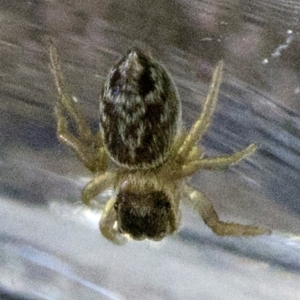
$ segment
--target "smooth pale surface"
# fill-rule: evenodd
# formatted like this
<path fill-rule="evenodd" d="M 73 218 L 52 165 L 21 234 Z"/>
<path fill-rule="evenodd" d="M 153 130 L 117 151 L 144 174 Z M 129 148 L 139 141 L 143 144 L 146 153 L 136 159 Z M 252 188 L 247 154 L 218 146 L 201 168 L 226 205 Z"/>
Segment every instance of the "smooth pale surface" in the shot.
<path fill-rule="evenodd" d="M 0 296 L 14 295 L 27 299 L 148 299 L 300 299 L 300 187 L 299 183 L 300 159 L 299 49 L 300 7 L 298 1 L 231 1 L 155 1 L 149 5 L 149 1 L 15 1 L 0 1 L 0 72 L 1 76 L 0 133 Z M 225 76 L 212 125 L 202 143 L 208 156 L 239 150 L 253 142 L 260 144 L 257 153 L 229 171 L 200 173 L 191 178 L 192 184 L 208 195 L 223 219 L 248 224 L 260 224 L 275 229 L 272 235 L 253 238 L 221 238 L 214 235 L 191 209 L 184 205 L 181 230 L 175 235 L 160 242 L 130 242 L 121 248 L 111 244 L 100 235 L 98 228 L 101 206 L 93 210 L 84 208 L 80 203 L 80 190 L 88 181 L 90 175 L 71 153 L 57 141 L 55 134 L 56 126 L 53 109 L 57 96 L 49 68 L 47 43 L 51 37 L 55 41 L 63 63 L 63 67 L 73 91 L 90 120 L 93 127 L 97 130 L 99 88 L 112 64 L 134 44 L 141 46 L 167 67 L 178 86 L 183 105 L 183 124 L 189 127 L 200 112 L 213 68 L 221 58 L 225 63 Z M 111 195 L 109 191 L 97 199 L 105 203 Z"/>

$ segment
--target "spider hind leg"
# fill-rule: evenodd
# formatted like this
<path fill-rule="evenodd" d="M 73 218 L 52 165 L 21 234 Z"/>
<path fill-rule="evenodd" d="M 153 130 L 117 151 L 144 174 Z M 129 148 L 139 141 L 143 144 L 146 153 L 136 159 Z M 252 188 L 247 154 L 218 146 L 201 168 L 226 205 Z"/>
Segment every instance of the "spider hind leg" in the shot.
<path fill-rule="evenodd" d="M 55 112 L 57 120 L 57 137 L 61 142 L 71 148 L 85 165 L 89 169 L 93 172 L 100 171 L 105 171 L 107 168 L 107 156 L 103 148 L 103 145 L 100 133 L 93 134 L 85 117 L 79 109 L 75 100 L 72 96 L 67 86 L 55 46 L 51 43 L 49 48 L 51 67 L 59 97 L 58 101 L 55 108 Z M 69 121 L 73 122 L 75 129 L 75 135 L 69 131 Z"/>
<path fill-rule="evenodd" d="M 213 73 L 212 80 L 209 89 L 208 93 L 205 100 L 204 107 L 200 115 L 189 131 L 188 135 L 187 135 L 179 149 L 177 156 L 180 157 L 187 157 L 194 146 L 202 137 L 209 127 L 211 123 L 211 119 L 215 109 L 218 98 L 219 89 L 222 80 L 223 68 L 223 61 L 220 61 L 216 67 Z"/>

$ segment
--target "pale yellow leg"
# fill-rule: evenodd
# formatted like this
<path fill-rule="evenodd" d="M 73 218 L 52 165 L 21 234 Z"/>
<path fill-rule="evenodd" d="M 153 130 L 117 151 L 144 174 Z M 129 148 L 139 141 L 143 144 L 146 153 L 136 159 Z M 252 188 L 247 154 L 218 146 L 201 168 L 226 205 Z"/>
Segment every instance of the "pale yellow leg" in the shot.
<path fill-rule="evenodd" d="M 114 208 L 115 201 L 114 197 L 108 201 L 108 202 L 105 207 L 105 208 L 102 213 L 101 219 L 99 224 L 99 228 L 103 236 L 115 244 L 119 245 L 123 245 L 127 240 L 123 235 L 119 233 L 117 229 L 113 228 L 116 221 L 116 212 Z"/>
<path fill-rule="evenodd" d="M 201 114 L 190 130 L 188 134 L 178 152 L 178 157 L 186 157 L 189 153 L 198 140 L 200 140 L 205 132 L 206 132 L 211 123 L 211 120 L 218 98 L 219 89 L 222 79 L 223 61 L 220 61 L 215 69 L 213 73 L 212 79 L 206 99 L 204 105 L 204 107 Z"/>
<path fill-rule="evenodd" d="M 257 148 L 256 144 L 251 144 L 246 148 L 229 155 L 226 155 L 218 157 L 210 157 L 188 162 L 184 165 L 179 173 L 181 177 L 189 176 L 198 171 L 202 169 L 209 170 L 219 170 L 226 169 L 232 165 L 237 163 L 254 153 Z"/>
<path fill-rule="evenodd" d="M 113 186 L 115 176 L 111 173 L 107 172 L 106 173 L 95 176 L 84 188 L 82 191 L 82 196 L 81 194 L 82 201 L 84 204 L 89 205 L 91 200 L 93 199 L 102 192 L 109 187 Z"/>
<path fill-rule="evenodd" d="M 195 208 L 201 216 L 206 225 L 211 228 L 214 233 L 221 236 L 252 236 L 265 234 L 269 234 L 270 232 L 269 230 L 261 227 L 255 226 L 251 226 L 234 223 L 227 223 L 220 220 L 212 204 L 208 198 L 200 192 L 190 187 L 186 187 L 186 191 L 195 206 Z"/>
<path fill-rule="evenodd" d="M 58 104 L 55 109 L 55 111 L 57 118 L 57 136 L 60 141 L 64 144 L 71 148 L 77 155 L 82 162 L 90 169 L 93 167 L 93 157 L 84 144 L 77 139 L 74 135 L 69 132 L 68 127 L 68 123 L 66 118 L 63 113 L 61 108 Z"/>
<path fill-rule="evenodd" d="M 93 134 L 90 129 L 89 125 L 84 116 L 78 108 L 76 103 L 70 93 L 69 93 L 61 67 L 57 53 L 56 48 L 51 44 L 49 49 L 50 53 L 51 68 L 54 78 L 59 96 L 59 99 L 56 105 L 55 110 L 57 121 L 57 135 L 59 140 L 74 150 L 79 158 L 85 165 L 89 169 L 93 172 L 100 171 L 105 171 L 107 168 L 107 162 L 108 158 L 107 155 L 103 149 L 103 142 L 100 133 Z M 68 118 L 72 121 L 76 129 L 76 137 L 69 130 Z"/>
<path fill-rule="evenodd" d="M 64 75 L 62 71 L 58 56 L 57 51 L 53 44 L 51 43 L 49 48 L 50 54 L 51 69 L 56 85 L 58 93 L 60 97 L 60 102 L 68 116 L 73 120 L 77 130 L 79 136 L 81 141 L 89 142 L 93 139 L 93 135 L 89 127 L 89 125 L 85 118 L 78 108 L 73 98 L 70 93 L 65 80 Z"/>

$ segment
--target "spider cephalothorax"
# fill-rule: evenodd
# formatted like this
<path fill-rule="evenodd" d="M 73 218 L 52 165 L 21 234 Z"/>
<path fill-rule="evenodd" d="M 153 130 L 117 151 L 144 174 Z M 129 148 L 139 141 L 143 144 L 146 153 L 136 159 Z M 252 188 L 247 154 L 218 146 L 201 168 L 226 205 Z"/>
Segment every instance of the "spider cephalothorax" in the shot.
<path fill-rule="evenodd" d="M 178 229 L 180 221 L 180 211 L 179 206 L 181 199 L 188 197 L 207 225 L 218 235 L 255 235 L 267 233 L 266 229 L 258 227 L 220 221 L 217 214 L 208 198 L 199 191 L 190 187 L 186 183 L 185 178 L 202 169 L 211 170 L 220 170 L 238 162 L 253 153 L 257 147 L 253 144 L 231 155 L 208 158 L 204 156 L 203 149 L 197 145 L 208 128 L 216 105 L 222 74 L 223 62 L 219 63 L 214 71 L 212 81 L 201 114 L 188 132 L 181 129 L 181 107 L 176 88 L 166 70 L 149 56 L 136 48 L 132 48 L 110 71 L 100 98 L 100 132 L 93 134 L 85 118 L 78 108 L 66 86 L 55 48 L 51 44 L 50 49 L 51 65 L 59 96 L 55 111 L 57 118 L 57 135 L 60 141 L 73 149 L 79 158 L 94 174 L 93 178 L 82 191 L 82 201 L 87 204 L 100 193 L 111 186 L 114 190 L 113 196 L 107 203 L 101 217 L 100 230 L 105 237 L 115 243 L 123 243 L 127 234 L 137 240 L 148 239 L 159 240 Z M 76 132 L 75 136 L 69 131 L 69 122 L 73 122 Z"/>
<path fill-rule="evenodd" d="M 177 186 L 167 180 L 157 181 L 156 176 L 148 174 L 143 171 L 138 171 L 121 177 L 116 190 L 116 200 L 114 204 L 114 209 L 116 213 L 116 219 L 119 232 L 129 234 L 132 238 L 140 240 L 147 238 L 158 240 L 162 239 L 166 235 L 175 231 L 178 225 L 180 216 L 178 212 L 178 207 L 179 199 L 181 194 Z"/>
<path fill-rule="evenodd" d="M 127 233 L 135 239 L 141 239 L 148 238 L 160 240 L 168 233 L 175 231 L 174 221 L 174 217 L 171 206 L 166 195 L 161 191 L 155 191 L 135 192 L 127 192 L 123 191 L 118 193 L 114 207 L 117 212 L 118 218 L 117 217 L 118 230 L 122 233 Z"/>

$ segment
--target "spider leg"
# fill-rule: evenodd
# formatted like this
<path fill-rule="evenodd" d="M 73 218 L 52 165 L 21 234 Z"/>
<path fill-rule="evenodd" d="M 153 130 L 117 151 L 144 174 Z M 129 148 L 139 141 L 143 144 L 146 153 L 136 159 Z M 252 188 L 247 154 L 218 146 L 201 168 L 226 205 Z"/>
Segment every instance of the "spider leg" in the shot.
<path fill-rule="evenodd" d="M 86 120 L 84 116 L 78 108 L 74 99 L 68 89 L 58 56 L 57 51 L 53 44 L 51 42 L 49 50 L 50 54 L 51 70 L 56 84 L 57 90 L 59 94 L 60 100 L 59 98 L 59 103 L 61 103 L 65 113 L 67 113 L 69 117 L 73 120 L 77 130 L 80 140 L 90 142 L 93 135 Z"/>
<path fill-rule="evenodd" d="M 211 228 L 214 233 L 221 236 L 252 236 L 265 234 L 269 234 L 270 232 L 269 230 L 261 227 L 255 226 L 251 226 L 234 223 L 228 223 L 221 221 L 212 204 L 208 198 L 203 194 L 197 190 L 190 187 L 186 186 L 186 190 L 189 197 L 195 205 L 196 209 L 203 219 L 206 225 Z"/>
<path fill-rule="evenodd" d="M 126 242 L 126 238 L 118 232 L 118 230 L 114 228 L 114 225 L 116 221 L 116 212 L 114 208 L 115 201 L 114 197 L 108 201 L 102 213 L 101 219 L 99 224 L 99 228 L 103 236 L 114 243 L 118 245 L 122 245 Z"/>
<path fill-rule="evenodd" d="M 102 141 L 99 131 L 97 134 L 93 134 L 85 117 L 78 108 L 68 89 L 61 67 L 56 49 L 52 43 L 51 43 L 49 48 L 52 74 L 53 74 L 59 96 L 59 99 L 56 105 L 55 110 L 57 121 L 57 135 L 59 140 L 63 143 L 72 148 L 88 169 L 89 168 L 92 172 L 101 171 L 105 171 L 107 167 L 107 155 L 104 150 Z M 69 130 L 68 118 L 75 124 L 77 138 Z"/>
<path fill-rule="evenodd" d="M 89 205 L 91 200 L 95 198 L 96 196 L 109 187 L 113 185 L 115 177 L 112 173 L 106 172 L 106 173 L 95 176 L 84 188 L 82 191 L 82 196 L 81 194 L 82 201 L 84 204 Z"/>
<path fill-rule="evenodd" d="M 182 168 L 179 172 L 179 176 L 182 177 L 189 176 L 201 169 L 212 170 L 221 170 L 226 169 L 232 165 L 237 163 L 242 160 L 254 153 L 257 148 L 256 144 L 251 144 L 246 148 L 229 155 L 227 155 L 216 157 L 212 157 L 195 160 L 190 161 L 184 164 Z"/>
<path fill-rule="evenodd" d="M 60 141 L 64 144 L 71 148 L 76 153 L 79 158 L 85 165 L 87 167 L 91 170 L 93 169 L 94 165 L 93 161 L 93 157 L 86 146 L 77 138 L 69 132 L 68 127 L 68 122 L 66 118 L 63 113 L 61 106 L 58 103 L 55 109 L 55 113 L 57 117 L 57 136 Z"/>
<path fill-rule="evenodd" d="M 210 125 L 212 116 L 217 102 L 218 97 L 219 89 L 222 79 L 223 61 L 220 61 L 216 67 L 213 73 L 212 79 L 207 96 L 205 101 L 203 110 L 199 117 L 190 130 L 179 149 L 177 156 L 180 157 L 187 157 L 189 153 L 198 140 L 200 140 L 203 135 L 206 131 Z"/>

